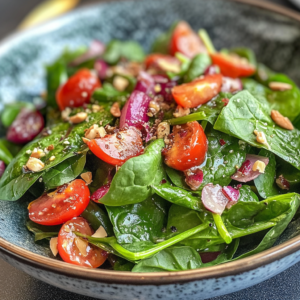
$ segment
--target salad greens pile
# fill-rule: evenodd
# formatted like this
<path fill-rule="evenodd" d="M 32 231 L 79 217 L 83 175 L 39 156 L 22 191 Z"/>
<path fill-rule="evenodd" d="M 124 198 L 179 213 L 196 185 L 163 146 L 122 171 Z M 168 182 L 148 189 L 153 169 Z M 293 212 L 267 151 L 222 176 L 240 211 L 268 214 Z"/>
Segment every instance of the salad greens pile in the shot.
<path fill-rule="evenodd" d="M 59 255 L 63 261 L 88 267 L 137 272 L 155 272 L 189 270 L 226 263 L 258 253 L 272 247 L 280 235 L 299 218 L 300 192 L 300 91 L 296 84 L 284 74 L 276 73 L 258 62 L 252 50 L 245 48 L 223 49 L 217 53 L 205 29 L 195 33 L 186 22 L 176 23 L 153 43 L 152 51 L 148 56 L 137 42 L 113 40 L 106 45 L 95 40 L 88 49 L 83 47 L 75 51 L 66 50 L 54 63 L 46 67 L 46 91 L 39 106 L 24 102 L 9 103 L 1 113 L 1 123 L 7 130 L 6 138 L 0 139 L 0 193 L 2 201 L 15 201 L 21 199 L 28 201 L 29 218 L 25 226 L 35 235 L 35 241 L 50 247 L 54 256 Z"/>

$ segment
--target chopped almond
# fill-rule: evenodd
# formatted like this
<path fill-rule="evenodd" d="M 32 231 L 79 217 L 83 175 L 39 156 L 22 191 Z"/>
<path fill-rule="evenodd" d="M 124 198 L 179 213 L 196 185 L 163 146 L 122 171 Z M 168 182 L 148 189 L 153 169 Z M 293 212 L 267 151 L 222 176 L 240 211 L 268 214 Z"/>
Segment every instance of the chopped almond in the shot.
<path fill-rule="evenodd" d="M 162 123 L 159 123 L 157 130 L 157 137 L 158 139 L 162 139 L 166 137 L 170 134 L 170 127 L 169 123 L 165 122 L 160 122 Z"/>
<path fill-rule="evenodd" d="M 264 162 L 259 160 L 257 160 L 253 165 L 252 170 L 255 171 L 259 171 L 259 173 L 264 173 L 266 166 Z"/>
<path fill-rule="evenodd" d="M 86 144 L 88 144 L 88 143 L 90 140 L 84 137 L 82 137 L 82 141 Z"/>
<path fill-rule="evenodd" d="M 104 137 L 107 134 L 104 128 L 105 127 L 99 127 L 99 125 L 95 124 L 90 127 L 90 128 L 86 130 L 85 134 L 85 138 L 89 139 L 100 138 Z"/>
<path fill-rule="evenodd" d="M 290 120 L 286 117 L 285 117 L 276 110 L 272 110 L 271 113 L 271 117 L 274 122 L 279 126 L 285 129 L 289 130 L 293 130 L 294 128 L 294 127 Z"/>
<path fill-rule="evenodd" d="M 86 112 L 80 112 L 75 115 L 70 117 L 69 120 L 71 123 L 76 124 L 80 123 L 86 120 L 88 115 L 87 114 Z"/>
<path fill-rule="evenodd" d="M 37 172 L 41 171 L 44 167 L 45 166 L 43 162 L 37 158 L 31 157 L 30 157 L 26 164 L 26 166 L 29 170 L 33 172 Z"/>
<path fill-rule="evenodd" d="M 268 143 L 265 135 L 264 132 L 260 132 L 256 130 L 254 130 L 254 135 L 255 133 L 257 142 L 263 144 L 267 146 L 269 150 L 270 147 Z"/>
<path fill-rule="evenodd" d="M 272 90 L 279 91 L 283 91 L 292 89 L 294 87 L 290 84 L 281 82 L 271 82 L 270 81 L 269 86 Z"/>
<path fill-rule="evenodd" d="M 119 91 L 124 91 L 129 84 L 129 81 L 125 78 L 117 75 L 117 76 L 114 77 L 113 82 L 113 86 Z"/>
<path fill-rule="evenodd" d="M 75 243 L 78 249 L 82 255 L 82 256 L 86 257 L 88 253 L 87 252 L 88 242 L 85 240 L 81 239 L 77 237 L 75 239 Z"/>
<path fill-rule="evenodd" d="M 55 150 L 54 149 L 54 144 L 53 146 L 52 144 L 48 146 L 47 149 L 49 151 Z"/>
<path fill-rule="evenodd" d="M 58 237 L 54 237 L 50 239 L 50 247 L 51 251 L 54 256 L 57 256 L 58 252 L 58 248 L 57 245 L 58 241 Z"/>
<path fill-rule="evenodd" d="M 90 184 L 92 181 L 92 173 L 90 172 L 86 172 L 81 174 L 81 178 L 88 184 Z"/>
<path fill-rule="evenodd" d="M 101 238 L 107 237 L 107 233 L 103 227 L 104 226 L 100 226 L 97 230 L 92 236 L 92 237 Z"/>
<path fill-rule="evenodd" d="M 66 108 L 61 112 L 61 116 L 64 121 L 68 121 L 69 120 L 69 116 L 71 112 L 71 109 L 68 107 Z"/>
<path fill-rule="evenodd" d="M 35 148 L 31 154 L 31 157 L 38 158 L 44 157 L 46 155 L 44 151 L 41 149 L 39 149 Z"/>
<path fill-rule="evenodd" d="M 94 104 L 93 106 L 92 104 L 92 109 L 93 113 L 95 113 L 101 111 L 102 107 L 101 109 L 101 106 Z"/>
<path fill-rule="evenodd" d="M 178 105 L 174 113 L 173 114 L 173 115 L 175 118 L 185 116 L 190 114 L 190 109 L 188 108 L 184 108 Z"/>
<path fill-rule="evenodd" d="M 115 117 L 120 117 L 121 115 L 120 107 L 119 106 L 118 102 L 115 102 L 112 106 L 110 110 L 110 113 Z"/>

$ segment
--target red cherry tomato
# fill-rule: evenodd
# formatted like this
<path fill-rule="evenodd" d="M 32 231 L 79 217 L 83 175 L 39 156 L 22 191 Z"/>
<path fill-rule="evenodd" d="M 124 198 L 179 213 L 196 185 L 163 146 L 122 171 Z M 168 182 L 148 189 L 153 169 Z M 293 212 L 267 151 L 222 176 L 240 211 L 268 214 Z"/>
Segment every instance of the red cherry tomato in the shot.
<path fill-rule="evenodd" d="M 124 163 L 130 158 L 137 156 L 143 153 L 143 144 L 140 131 L 133 127 L 129 128 L 110 135 L 106 135 L 105 137 L 91 140 L 88 142 L 88 146 L 91 151 L 98 157 L 109 164 L 121 166 Z"/>
<path fill-rule="evenodd" d="M 44 225 L 58 225 L 63 223 L 71 219 L 80 215 L 85 209 L 89 203 L 90 197 L 90 193 L 89 189 L 84 181 L 80 179 L 76 179 L 70 183 L 64 185 L 60 187 L 55 191 L 48 194 L 44 194 L 36 200 L 30 203 L 28 207 L 29 211 L 29 217 L 33 222 Z"/>
<path fill-rule="evenodd" d="M 249 63 L 247 59 L 240 57 L 239 56 L 235 54 L 213 53 L 214 54 L 210 54 L 213 64 L 218 65 L 222 74 L 225 76 L 233 78 L 250 76 L 254 74 L 256 70 L 255 66 Z"/>
<path fill-rule="evenodd" d="M 180 62 L 177 58 L 170 55 L 158 54 L 154 53 L 147 56 L 145 60 L 145 66 L 147 70 L 149 69 L 153 69 L 159 71 L 164 71 L 164 72 L 168 71 L 175 72 L 179 72 L 180 70 Z"/>
<path fill-rule="evenodd" d="M 92 268 L 96 268 L 102 265 L 105 261 L 108 255 L 106 252 L 95 246 L 89 243 L 85 240 L 78 237 L 72 232 L 76 231 L 89 236 L 93 234 L 93 231 L 90 227 L 88 223 L 83 217 L 77 217 L 70 220 L 64 224 L 61 228 L 59 232 L 58 239 L 58 251 L 62 259 L 66 262 L 73 264 Z"/>
<path fill-rule="evenodd" d="M 206 53 L 207 51 L 199 36 L 198 36 L 186 22 L 182 21 L 178 23 L 173 32 L 170 45 L 170 54 L 174 56 L 176 52 L 179 52 L 190 58 L 194 57 L 197 54 L 202 53 Z"/>
<path fill-rule="evenodd" d="M 222 74 L 215 74 L 213 75 L 207 75 L 188 83 L 176 86 L 172 89 L 172 94 L 177 104 L 183 107 L 188 108 L 194 108 L 209 101 L 214 97 L 221 91 L 222 83 Z"/>
<path fill-rule="evenodd" d="M 98 78 L 94 75 L 87 69 L 81 69 L 76 73 L 68 79 L 68 81 L 57 90 L 56 96 L 56 100 L 60 110 L 64 110 L 67 107 L 80 107 L 85 103 L 89 103 L 93 92 L 95 89 L 101 87 L 101 84 Z"/>
<path fill-rule="evenodd" d="M 198 166 L 204 162 L 207 149 L 207 139 L 202 127 L 197 121 L 193 121 L 183 125 L 173 127 L 173 131 L 172 135 L 171 142 L 163 151 L 162 154 L 163 154 L 165 163 L 170 167 L 177 170 L 183 171 L 189 169 L 193 167 Z"/>

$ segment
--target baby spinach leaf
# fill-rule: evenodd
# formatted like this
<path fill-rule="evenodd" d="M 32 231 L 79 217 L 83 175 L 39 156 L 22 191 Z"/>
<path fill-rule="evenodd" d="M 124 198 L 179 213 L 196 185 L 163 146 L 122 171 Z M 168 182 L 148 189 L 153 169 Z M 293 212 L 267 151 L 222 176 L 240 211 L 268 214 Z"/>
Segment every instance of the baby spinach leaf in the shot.
<path fill-rule="evenodd" d="M 89 204 L 85 210 L 81 215 L 84 218 L 88 221 L 91 226 L 95 231 L 101 226 L 104 228 L 108 236 L 114 236 L 113 227 L 108 216 L 107 212 L 98 205 L 92 201 L 90 201 Z"/>
<path fill-rule="evenodd" d="M 153 256 L 149 258 L 140 261 L 132 270 L 132 272 L 152 272 L 175 271 L 188 270 L 200 268 L 203 266 L 200 256 L 193 248 L 186 246 L 177 247 L 175 246 L 161 251 Z"/>
<path fill-rule="evenodd" d="M 256 194 L 252 191 L 250 186 L 244 185 L 239 189 L 239 197 L 238 201 L 241 202 L 252 202 L 250 201 L 258 202 L 259 200 Z"/>
<path fill-rule="evenodd" d="M 45 186 L 47 190 L 55 188 L 71 181 L 75 179 L 83 171 L 86 161 L 86 155 L 87 151 L 83 151 L 82 153 L 74 156 L 64 161 L 50 169 L 44 172 L 42 176 Z"/>
<path fill-rule="evenodd" d="M 154 243 L 162 233 L 162 229 L 166 223 L 167 207 L 167 202 L 155 194 L 142 202 L 134 204 L 123 206 L 114 207 L 110 206 L 106 207 L 111 221 L 114 227 L 114 232 L 119 244 L 126 244 L 141 241 L 150 241 Z"/>
<path fill-rule="evenodd" d="M 266 106 L 262 104 L 257 100 L 247 91 L 243 91 L 234 95 L 230 100 L 229 104 L 223 109 L 216 122 L 214 128 L 243 140 L 253 146 L 266 149 L 277 155 L 300 170 L 300 132 L 295 129 L 291 131 L 283 129 L 278 126 L 276 126 L 270 116 L 270 109 Z M 264 132 L 269 146 L 257 142 L 254 130 L 260 132 Z"/>
<path fill-rule="evenodd" d="M 197 54 L 191 61 L 185 75 L 184 76 L 184 82 L 190 82 L 201 75 L 203 75 L 205 70 L 210 66 L 212 62 L 210 57 L 208 54 L 204 53 L 199 53 L 201 54 Z"/>
<path fill-rule="evenodd" d="M 35 241 L 38 241 L 44 239 L 53 237 L 57 237 L 61 226 L 46 226 L 35 223 L 30 220 L 29 219 L 26 223 L 26 225 L 27 229 L 35 235 Z"/>
<path fill-rule="evenodd" d="M 265 169 L 265 172 L 254 179 L 254 183 L 260 196 L 265 199 L 271 196 L 278 195 L 278 189 L 276 185 L 275 184 L 276 168 L 276 164 L 275 155 L 268 151 L 264 149 L 261 149 L 259 153 L 260 156 L 268 157 L 269 158 L 269 162 Z"/>
<path fill-rule="evenodd" d="M 145 150 L 144 154 L 132 158 L 125 162 L 113 178 L 109 191 L 101 200 L 102 203 L 108 206 L 119 206 L 141 202 L 151 196 L 152 192 L 150 186 L 154 184 L 158 184 L 163 178 L 162 163 L 162 158 L 161 151 L 165 144 L 161 138 L 152 142 Z"/>
<path fill-rule="evenodd" d="M 126 59 L 130 61 L 143 62 L 145 55 L 144 51 L 141 46 L 137 42 L 133 41 L 127 41 L 113 40 L 108 43 L 108 44 L 104 53 L 102 57 L 106 62 L 112 65 L 117 64 L 120 59 L 122 58 Z"/>
<path fill-rule="evenodd" d="M 113 266 L 113 270 L 122 271 L 131 271 L 135 264 L 126 260 L 111 254 L 110 254 L 108 258 L 108 259 Z"/>
<path fill-rule="evenodd" d="M 190 190 L 190 187 L 186 184 L 185 180 L 185 176 L 184 176 L 183 172 L 176 170 L 167 166 L 166 165 L 165 169 L 168 176 L 173 184 L 178 187 L 188 190 Z"/>

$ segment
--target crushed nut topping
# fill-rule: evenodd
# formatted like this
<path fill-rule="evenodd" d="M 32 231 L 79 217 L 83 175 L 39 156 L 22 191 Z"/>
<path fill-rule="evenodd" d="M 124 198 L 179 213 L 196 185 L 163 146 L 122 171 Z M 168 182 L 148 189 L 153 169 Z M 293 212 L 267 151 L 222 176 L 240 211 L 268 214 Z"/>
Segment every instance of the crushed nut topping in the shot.
<path fill-rule="evenodd" d="M 75 115 L 70 117 L 69 116 L 69 121 L 74 124 L 77 124 L 82 122 L 86 120 L 87 116 L 88 116 L 86 112 L 80 112 Z"/>
<path fill-rule="evenodd" d="M 259 173 L 264 173 L 266 166 L 264 162 L 259 160 L 257 160 L 253 165 L 252 170 L 255 171 L 259 171 Z"/>
<path fill-rule="evenodd" d="M 294 128 L 294 127 L 290 120 L 286 117 L 285 117 L 276 110 L 272 110 L 271 113 L 271 117 L 274 122 L 279 126 L 285 129 L 289 130 L 293 130 Z"/>
<path fill-rule="evenodd" d="M 120 107 L 119 106 L 118 102 L 115 102 L 110 109 L 110 113 L 115 117 L 120 117 L 121 115 Z"/>
<path fill-rule="evenodd" d="M 107 237 L 107 233 L 103 227 L 101 225 L 92 236 L 92 237 L 101 238 Z"/>
<path fill-rule="evenodd" d="M 114 77 L 113 82 L 113 86 L 119 91 L 124 91 L 129 84 L 129 81 L 125 78 L 117 75 L 117 76 Z"/>
<path fill-rule="evenodd" d="M 49 161 L 54 161 L 55 160 L 55 156 L 51 156 L 49 159 Z"/>
<path fill-rule="evenodd" d="M 27 154 L 31 154 L 33 152 L 31 150 L 27 150 L 26 153 Z"/>
<path fill-rule="evenodd" d="M 105 127 L 100 127 L 96 124 L 95 124 L 90 127 L 90 128 L 85 131 L 85 138 L 91 140 L 89 139 L 102 138 L 107 134 L 104 128 Z"/>
<path fill-rule="evenodd" d="M 159 123 L 157 130 L 157 138 L 160 139 L 167 137 L 170 133 L 170 127 L 169 123 L 165 122 L 160 122 L 162 123 Z"/>
<path fill-rule="evenodd" d="M 260 132 L 256 130 L 254 130 L 254 135 L 255 133 L 257 142 L 265 145 L 269 148 L 267 149 L 270 149 L 270 147 L 268 143 L 265 135 L 264 132 Z"/>
<path fill-rule="evenodd" d="M 86 144 L 88 144 L 88 143 L 90 140 L 84 137 L 82 137 L 82 141 Z"/>
<path fill-rule="evenodd" d="M 93 113 L 94 113 L 98 112 L 102 110 L 101 106 L 94 104 L 93 103 L 92 108 Z"/>
<path fill-rule="evenodd" d="M 173 115 L 175 118 L 189 115 L 190 113 L 190 109 L 188 108 L 184 108 L 178 105 L 174 113 L 173 114 Z"/>
<path fill-rule="evenodd" d="M 33 157 L 30 157 L 26 164 L 26 166 L 30 171 L 34 172 L 38 172 L 43 169 L 45 165 L 44 164 L 42 161 L 37 158 Z"/>
<path fill-rule="evenodd" d="M 270 82 L 269 85 L 270 89 L 277 91 L 283 91 L 292 89 L 294 87 L 290 84 L 281 82 Z"/>
<path fill-rule="evenodd" d="M 66 108 L 61 112 L 61 116 L 64 121 L 68 121 L 69 120 L 69 116 L 72 110 L 68 107 Z"/>
<path fill-rule="evenodd" d="M 90 172 L 87 172 L 83 173 L 80 175 L 83 180 L 89 185 L 92 181 L 92 173 Z"/>
<path fill-rule="evenodd" d="M 49 151 L 55 150 L 54 149 L 54 144 L 53 146 L 52 144 L 48 146 L 47 149 Z"/>
<path fill-rule="evenodd" d="M 34 148 L 34 150 L 32 152 L 30 157 L 39 158 L 44 157 L 46 155 L 44 151 L 42 149 Z"/>
<path fill-rule="evenodd" d="M 82 255 L 82 256 L 86 257 L 88 253 L 87 252 L 88 242 L 85 240 L 81 239 L 77 237 L 75 239 L 75 243 L 78 249 Z"/>
<path fill-rule="evenodd" d="M 51 251 L 54 256 L 57 256 L 58 252 L 58 246 L 57 248 L 58 241 L 58 237 L 54 237 L 50 239 L 50 247 Z"/>

